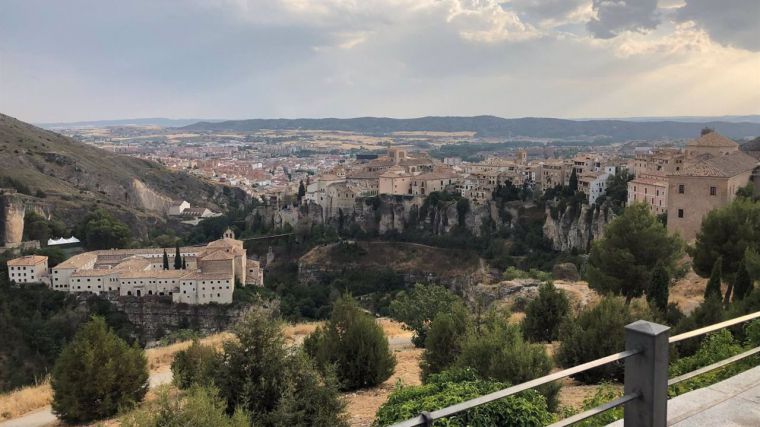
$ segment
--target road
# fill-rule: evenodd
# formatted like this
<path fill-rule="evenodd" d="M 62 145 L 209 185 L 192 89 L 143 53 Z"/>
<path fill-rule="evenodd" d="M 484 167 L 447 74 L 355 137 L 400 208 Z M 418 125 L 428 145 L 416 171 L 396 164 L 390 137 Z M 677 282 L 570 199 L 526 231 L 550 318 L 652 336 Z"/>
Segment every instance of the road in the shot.
<path fill-rule="evenodd" d="M 17 418 L 5 421 L 0 423 L 0 427 L 44 427 L 57 425 L 57 419 L 53 413 L 50 406 L 45 407 Z M 149 384 L 150 388 L 154 388 L 160 385 L 172 382 L 172 373 L 169 369 L 165 371 L 152 373 L 149 378 Z"/>

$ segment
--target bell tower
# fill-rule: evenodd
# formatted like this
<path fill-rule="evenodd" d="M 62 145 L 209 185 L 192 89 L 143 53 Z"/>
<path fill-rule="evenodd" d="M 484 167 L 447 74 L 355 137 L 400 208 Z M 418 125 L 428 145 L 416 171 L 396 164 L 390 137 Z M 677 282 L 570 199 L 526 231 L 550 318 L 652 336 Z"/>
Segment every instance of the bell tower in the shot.
<path fill-rule="evenodd" d="M 222 237 L 225 239 L 235 239 L 235 235 L 233 231 L 229 228 L 227 228 Z"/>

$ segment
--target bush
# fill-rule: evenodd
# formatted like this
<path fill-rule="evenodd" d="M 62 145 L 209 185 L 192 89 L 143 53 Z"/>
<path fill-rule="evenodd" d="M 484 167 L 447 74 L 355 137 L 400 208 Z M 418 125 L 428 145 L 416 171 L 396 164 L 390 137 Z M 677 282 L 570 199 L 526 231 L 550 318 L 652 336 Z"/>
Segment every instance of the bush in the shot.
<path fill-rule="evenodd" d="M 405 292 L 401 293 L 399 297 L 391 303 L 390 308 L 391 317 L 404 323 L 407 327 L 415 332 L 412 342 L 419 348 L 424 345 L 430 323 L 439 312 L 449 312 L 453 305 L 461 301 L 454 293 L 441 286 L 429 284 L 416 284 L 413 290 L 409 293 Z"/>
<path fill-rule="evenodd" d="M 254 425 L 325 426 L 346 426 L 343 411 L 344 405 L 338 393 L 337 380 L 331 375 L 322 376 L 309 358 L 300 351 L 286 345 L 279 322 L 274 321 L 263 313 L 255 311 L 248 314 L 234 329 L 237 339 L 225 342 L 219 369 L 214 377 L 214 384 L 220 389 L 220 396 L 227 401 L 228 412 L 239 407 L 249 412 Z"/>
<path fill-rule="evenodd" d="M 203 427 L 209 426 L 230 427 L 247 427 L 251 425 L 250 417 L 245 411 L 236 410 L 232 416 L 226 414 L 227 404 L 218 394 L 218 389 L 193 385 L 185 395 L 171 394 L 167 386 L 162 386 L 157 392 L 157 400 L 146 407 L 128 414 L 121 418 L 121 426 L 128 427 Z"/>
<path fill-rule="evenodd" d="M 509 324 L 506 319 L 492 312 L 478 331 L 474 331 L 467 336 L 461 346 L 461 352 L 454 366 L 460 368 L 471 368 L 482 378 L 491 379 L 512 384 L 518 384 L 540 377 L 549 373 L 552 367 L 551 361 L 542 345 L 528 343 L 523 340 L 522 333 L 518 326 Z M 552 383 L 540 388 L 541 392 L 546 396 L 549 408 L 553 409 L 557 402 L 557 394 L 561 385 L 557 383 Z"/>
<path fill-rule="evenodd" d="M 609 383 L 602 383 L 596 390 L 593 395 L 587 397 L 583 400 L 582 411 L 590 410 L 618 398 L 622 396 L 622 392 L 618 391 Z M 606 426 L 623 417 L 624 411 L 623 405 L 614 408 L 580 422 L 573 424 L 574 426 L 585 427 L 599 427 Z M 563 420 L 580 412 L 572 408 L 562 408 L 560 416 Z"/>
<path fill-rule="evenodd" d="M 642 319 L 651 320 L 652 316 L 648 309 L 625 305 L 621 298 L 613 297 L 605 297 L 596 306 L 583 310 L 576 319 L 566 322 L 561 328 L 560 334 L 563 339 L 556 355 L 556 359 L 562 367 L 568 368 L 624 350 L 625 345 L 624 336 L 624 327 L 631 322 Z M 623 373 L 623 364 L 618 362 L 573 375 L 574 378 L 586 383 L 595 383 L 603 379 L 610 379 L 621 380 Z"/>
<path fill-rule="evenodd" d="M 393 372 L 396 361 L 388 346 L 388 342 L 381 327 L 375 323 L 374 319 L 362 311 L 350 296 L 346 295 L 335 301 L 331 317 L 325 326 L 319 328 L 304 340 L 304 349 L 316 362 L 323 371 L 335 367 L 342 390 L 353 390 L 377 385 L 388 379 Z"/>
<path fill-rule="evenodd" d="M 212 383 L 214 374 L 219 368 L 220 356 L 212 347 L 202 345 L 196 338 L 189 348 L 177 353 L 171 365 L 174 383 L 181 389 L 185 389 L 195 384 L 208 385 Z"/>
<path fill-rule="evenodd" d="M 421 375 L 424 382 L 431 374 L 439 373 L 450 367 L 460 355 L 462 342 L 470 330 L 472 324 L 469 313 L 463 305 L 456 305 L 450 313 L 439 313 L 431 323 L 425 343 L 425 348 L 420 365 L 422 371 Z"/>
<path fill-rule="evenodd" d="M 143 351 L 135 345 L 131 347 L 111 331 L 101 317 L 95 317 L 80 329 L 69 344 L 64 348 L 54 366 L 51 381 L 53 392 L 53 412 L 64 421 L 70 423 L 79 423 L 111 417 L 121 408 L 129 407 L 142 400 L 148 388 L 148 375 L 146 358 Z"/>
<path fill-rule="evenodd" d="M 426 385 L 397 387 L 378 411 L 373 425 L 377 427 L 390 425 L 418 415 L 422 411 L 432 411 L 506 388 L 509 384 L 479 379 L 473 370 L 458 370 L 431 375 Z M 550 424 L 553 415 L 548 411 L 545 397 L 533 390 L 504 398 L 433 423 L 434 426 L 537 426 Z"/>
<path fill-rule="evenodd" d="M 558 339 L 560 326 L 565 322 L 569 314 L 569 301 L 566 295 L 549 282 L 540 286 L 538 296 L 527 305 L 526 310 L 526 316 L 522 324 L 524 336 L 528 339 L 535 342 L 550 342 Z"/>

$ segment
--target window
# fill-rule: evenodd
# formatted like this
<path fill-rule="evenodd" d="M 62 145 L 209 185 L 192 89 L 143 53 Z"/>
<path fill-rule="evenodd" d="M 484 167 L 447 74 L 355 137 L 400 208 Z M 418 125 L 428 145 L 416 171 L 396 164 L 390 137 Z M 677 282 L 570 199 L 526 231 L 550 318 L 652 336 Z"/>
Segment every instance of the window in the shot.
<path fill-rule="evenodd" d="M 682 209 L 678 209 L 678 217 L 680 218 L 684 218 L 684 210 Z"/>
<path fill-rule="evenodd" d="M 679 184 L 678 187 L 678 193 L 680 194 L 684 194 L 685 192 L 685 185 L 683 184 Z"/>
<path fill-rule="evenodd" d="M 717 193 L 717 188 L 714 186 L 710 186 L 710 194 L 711 196 L 715 196 Z"/>

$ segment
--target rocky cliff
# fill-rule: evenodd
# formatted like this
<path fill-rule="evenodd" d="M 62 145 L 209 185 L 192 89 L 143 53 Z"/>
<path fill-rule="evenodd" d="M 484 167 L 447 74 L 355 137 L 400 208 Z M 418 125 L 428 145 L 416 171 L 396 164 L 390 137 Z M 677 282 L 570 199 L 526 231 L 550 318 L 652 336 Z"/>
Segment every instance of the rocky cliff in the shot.
<path fill-rule="evenodd" d="M 575 250 L 582 253 L 589 252 L 592 241 L 603 236 L 604 227 L 616 217 L 610 208 L 605 203 L 600 206 L 583 204 L 579 207 L 567 206 L 563 212 L 558 212 L 556 208 L 546 207 L 546 219 L 543 229 L 543 235 L 552 242 L 553 249 L 560 251 L 570 251 Z"/>

